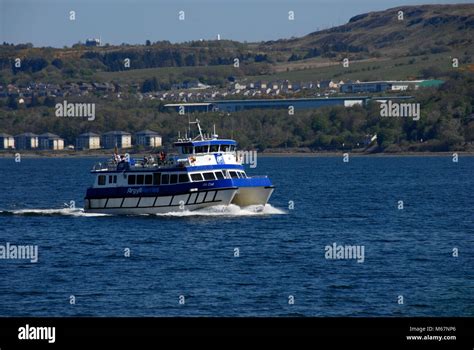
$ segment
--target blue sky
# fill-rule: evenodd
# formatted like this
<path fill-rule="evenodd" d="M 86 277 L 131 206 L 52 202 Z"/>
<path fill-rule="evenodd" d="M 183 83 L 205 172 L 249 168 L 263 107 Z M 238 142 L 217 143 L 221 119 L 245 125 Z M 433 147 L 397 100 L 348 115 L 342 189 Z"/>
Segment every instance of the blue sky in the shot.
<path fill-rule="evenodd" d="M 214 39 L 219 33 L 221 38 L 243 41 L 258 41 L 301 36 L 317 30 L 345 23 L 351 17 L 361 13 L 380 10 L 403 5 L 430 3 L 468 3 L 473 2 L 468 0 L 419 1 L 413 0 L 396 1 L 392 0 L 228 0 L 0 0 L 0 42 L 19 43 L 31 42 L 36 46 L 51 46 L 56 47 L 69 46 L 80 41 L 84 42 L 88 38 L 100 37 L 104 43 L 118 44 L 125 43 L 143 43 L 148 39 L 152 41 L 165 40 L 176 42 L 204 39 Z M 181 10 L 185 11 L 185 21 L 179 21 L 177 13 Z M 72 10 L 76 12 L 76 21 L 70 21 L 68 13 Z M 295 11 L 295 21 L 288 21 L 288 11 Z"/>

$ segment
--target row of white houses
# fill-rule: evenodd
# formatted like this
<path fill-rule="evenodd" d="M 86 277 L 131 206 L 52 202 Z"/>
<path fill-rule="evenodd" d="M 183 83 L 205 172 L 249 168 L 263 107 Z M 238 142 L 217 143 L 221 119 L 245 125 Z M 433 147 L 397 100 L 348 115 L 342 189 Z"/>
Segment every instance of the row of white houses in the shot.
<path fill-rule="evenodd" d="M 4 133 L 0 133 L 0 150 L 16 149 L 18 150 L 45 149 L 52 150 L 62 150 L 65 148 L 64 139 L 52 133 L 46 133 L 39 135 L 27 132 L 19 135 L 13 136 Z M 101 135 L 90 132 L 79 135 L 76 139 L 75 149 L 79 150 L 96 149 L 104 148 L 107 149 L 112 149 L 116 146 L 120 149 L 132 148 L 132 134 L 124 131 L 111 131 Z M 154 148 L 162 145 L 162 137 L 156 132 L 149 130 L 143 130 L 135 134 L 135 145 Z"/>

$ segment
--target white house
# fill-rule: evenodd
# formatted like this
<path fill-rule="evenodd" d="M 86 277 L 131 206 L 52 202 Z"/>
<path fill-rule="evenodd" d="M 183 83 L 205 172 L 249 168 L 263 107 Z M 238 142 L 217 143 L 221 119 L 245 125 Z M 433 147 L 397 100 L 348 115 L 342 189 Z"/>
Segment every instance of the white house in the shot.
<path fill-rule="evenodd" d="M 246 89 L 246 85 L 238 83 L 237 81 L 234 85 L 234 90 L 244 90 Z"/>

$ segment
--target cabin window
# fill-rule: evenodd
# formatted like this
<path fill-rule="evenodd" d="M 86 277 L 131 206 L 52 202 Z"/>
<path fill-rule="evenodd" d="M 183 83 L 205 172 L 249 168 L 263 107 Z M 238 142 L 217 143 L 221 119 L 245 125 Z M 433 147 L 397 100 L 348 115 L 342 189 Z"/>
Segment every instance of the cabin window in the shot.
<path fill-rule="evenodd" d="M 236 147 L 237 146 L 231 145 L 229 147 L 229 151 L 231 152 L 235 151 Z"/>
<path fill-rule="evenodd" d="M 136 178 L 136 184 L 139 185 L 143 185 L 144 183 L 144 175 L 137 175 Z"/>
<path fill-rule="evenodd" d="M 113 183 L 117 183 L 117 175 L 114 175 L 113 179 Z"/>
<path fill-rule="evenodd" d="M 104 175 L 99 175 L 98 178 L 98 185 L 100 186 L 104 186 L 106 183 L 106 176 Z"/>
<path fill-rule="evenodd" d="M 193 147 L 191 146 L 183 146 L 182 149 L 182 153 L 185 154 L 193 154 Z"/>
<path fill-rule="evenodd" d="M 151 185 L 153 180 L 153 176 L 150 174 L 151 175 L 146 175 L 145 178 L 145 184 L 147 185 Z"/>
<path fill-rule="evenodd" d="M 161 173 L 154 173 L 153 176 L 153 185 L 160 185 L 161 183 Z"/>
<path fill-rule="evenodd" d="M 208 146 L 197 146 L 195 147 L 196 153 L 207 153 L 208 151 Z"/>
<path fill-rule="evenodd" d="M 210 153 L 217 153 L 219 150 L 219 145 L 211 145 L 210 148 Z"/>
<path fill-rule="evenodd" d="M 216 173 L 215 171 L 215 174 L 218 180 L 219 179 L 224 179 L 224 176 L 221 171 L 217 171 Z"/>
<path fill-rule="evenodd" d="M 246 174 L 244 173 L 246 172 L 240 172 L 241 178 L 247 178 Z"/>
<path fill-rule="evenodd" d="M 178 180 L 178 175 L 176 174 L 172 174 L 170 177 L 170 184 L 176 184 Z"/>
<path fill-rule="evenodd" d="M 221 145 L 220 148 L 221 151 L 224 152 L 229 152 L 229 147 L 231 146 L 227 145 Z"/>
<path fill-rule="evenodd" d="M 109 175 L 108 179 L 108 183 L 110 184 L 113 183 L 113 175 Z"/>
<path fill-rule="evenodd" d="M 233 178 L 238 178 L 238 174 L 234 171 L 229 171 L 229 173 L 232 179 Z"/>
<path fill-rule="evenodd" d="M 215 180 L 215 177 L 213 172 L 207 172 L 202 175 L 204 175 L 204 179 L 207 180 Z"/>
<path fill-rule="evenodd" d="M 189 178 L 187 173 L 183 173 L 185 174 L 179 174 L 179 182 L 181 183 L 185 183 L 189 182 Z"/>
<path fill-rule="evenodd" d="M 162 179 L 161 183 L 164 185 L 168 185 L 169 183 L 169 174 L 162 174 Z"/>
<path fill-rule="evenodd" d="M 199 173 L 194 173 L 196 174 L 191 174 L 191 177 L 192 181 L 203 181 L 203 178 L 201 174 Z"/>
<path fill-rule="evenodd" d="M 135 181 L 136 177 L 135 175 L 128 175 L 128 184 L 131 185 L 135 185 Z"/>

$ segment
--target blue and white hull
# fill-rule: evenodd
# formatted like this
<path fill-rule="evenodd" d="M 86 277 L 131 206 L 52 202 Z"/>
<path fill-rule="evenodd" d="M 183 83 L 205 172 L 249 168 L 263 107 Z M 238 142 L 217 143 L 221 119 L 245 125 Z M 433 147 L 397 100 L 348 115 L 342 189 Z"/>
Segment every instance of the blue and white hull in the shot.
<path fill-rule="evenodd" d="M 98 198 L 90 197 L 85 199 L 85 211 L 88 212 L 118 215 L 129 215 L 152 214 L 187 211 L 191 211 L 217 205 L 229 205 L 237 192 L 237 188 L 220 188 L 222 189 L 208 190 L 172 195 L 156 195 L 119 197 L 108 197 Z"/>

